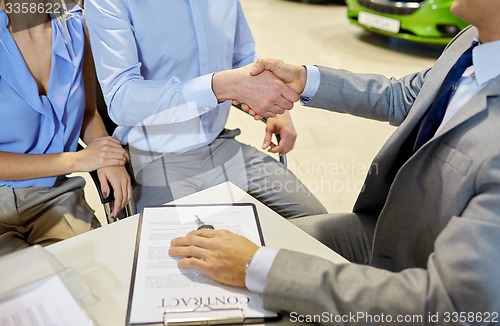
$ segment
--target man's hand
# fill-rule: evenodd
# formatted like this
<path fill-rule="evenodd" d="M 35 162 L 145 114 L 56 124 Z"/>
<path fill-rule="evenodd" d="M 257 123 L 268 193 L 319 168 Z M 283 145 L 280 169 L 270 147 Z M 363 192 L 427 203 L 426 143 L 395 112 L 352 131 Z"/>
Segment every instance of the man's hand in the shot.
<path fill-rule="evenodd" d="M 274 153 L 279 153 L 280 155 L 284 155 L 293 149 L 294 147 L 297 136 L 296 130 L 295 129 L 289 112 L 285 112 L 283 115 L 279 115 L 273 118 L 268 118 L 266 125 L 266 132 L 263 144 L 261 149 L 268 149 L 269 152 Z M 277 145 L 272 142 L 272 137 L 273 133 L 280 136 L 280 141 Z"/>
<path fill-rule="evenodd" d="M 249 73 L 253 76 L 257 76 L 265 71 L 269 71 L 279 78 L 298 94 L 301 94 L 304 90 L 306 84 L 307 76 L 307 72 L 305 67 L 301 66 L 297 66 L 285 63 L 283 61 L 274 59 L 260 59 L 255 62 L 253 67 Z"/>
<path fill-rule="evenodd" d="M 112 207 L 111 216 L 115 217 L 131 198 L 132 190 L 130 178 L 124 166 L 107 166 L 109 167 L 104 167 L 97 170 L 102 192 L 105 197 L 108 197 L 113 190 L 114 201 Z"/>
<path fill-rule="evenodd" d="M 232 100 L 243 103 L 259 116 L 264 117 L 273 117 L 293 108 L 293 103 L 299 100 L 299 95 L 289 87 L 280 79 L 268 71 L 263 71 L 259 74 L 254 76 L 250 75 L 253 63 L 244 67 L 215 73 L 212 80 L 212 87 L 215 95 L 219 101 Z"/>
<path fill-rule="evenodd" d="M 178 261 L 178 268 L 192 268 L 202 272 L 214 280 L 229 285 L 239 287 L 245 287 L 246 265 L 250 258 L 254 255 L 259 247 L 246 238 L 226 230 L 201 229 L 189 233 L 184 237 L 177 238 L 171 241 L 169 252 L 170 256 L 178 256 L 185 257 Z"/>
<path fill-rule="evenodd" d="M 264 72 L 269 71 L 279 78 L 299 95 L 304 91 L 307 79 L 307 72 L 305 67 L 287 64 L 280 60 L 272 59 L 258 59 L 250 71 L 251 76 L 256 76 Z M 253 109 L 251 106 L 244 102 L 240 102 L 242 109 L 250 114 L 255 120 L 259 120 L 263 118 L 263 116 Z"/>

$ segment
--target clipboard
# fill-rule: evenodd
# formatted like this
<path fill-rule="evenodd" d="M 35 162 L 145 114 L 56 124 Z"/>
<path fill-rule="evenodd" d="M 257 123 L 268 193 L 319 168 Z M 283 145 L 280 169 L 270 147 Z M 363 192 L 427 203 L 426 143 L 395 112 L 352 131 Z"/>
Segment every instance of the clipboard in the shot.
<path fill-rule="evenodd" d="M 144 208 L 140 214 L 137 235 L 126 320 L 128 326 L 143 325 L 197 325 L 261 323 L 267 321 L 279 320 L 282 316 L 275 312 L 268 311 L 263 308 L 262 297 L 247 290 L 229 287 L 211 280 L 199 272 L 183 271 L 176 267 L 175 258 L 163 256 L 162 259 L 147 259 L 151 256 L 168 254 L 168 249 L 171 238 L 182 236 L 191 231 L 196 229 L 200 216 L 204 223 L 213 225 L 215 229 L 225 228 L 248 237 L 259 245 L 265 245 L 255 204 L 249 203 L 230 203 L 228 204 L 178 204 Z M 154 266 L 165 266 L 165 275 L 161 273 L 161 268 L 157 271 Z M 166 286 L 156 289 L 153 285 L 165 282 Z M 239 226 L 243 232 L 235 231 Z M 157 237 L 163 240 L 156 241 Z"/>

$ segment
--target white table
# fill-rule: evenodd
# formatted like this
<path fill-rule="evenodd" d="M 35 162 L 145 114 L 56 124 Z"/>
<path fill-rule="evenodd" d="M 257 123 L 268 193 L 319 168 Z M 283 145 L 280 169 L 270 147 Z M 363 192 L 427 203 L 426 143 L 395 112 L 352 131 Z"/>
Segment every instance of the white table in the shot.
<path fill-rule="evenodd" d="M 98 300 L 98 302 L 88 306 L 88 312 L 99 326 L 124 326 L 126 322 L 126 314 L 131 277 L 137 227 L 138 215 L 128 218 L 45 248 L 50 252 L 66 267 L 74 269 Z M 343 258 L 277 214 L 254 198 L 231 183 L 225 183 L 178 200 L 174 203 L 237 203 L 250 202 L 256 205 L 266 245 L 275 248 L 285 248 L 319 256 L 334 262 L 347 262 Z"/>

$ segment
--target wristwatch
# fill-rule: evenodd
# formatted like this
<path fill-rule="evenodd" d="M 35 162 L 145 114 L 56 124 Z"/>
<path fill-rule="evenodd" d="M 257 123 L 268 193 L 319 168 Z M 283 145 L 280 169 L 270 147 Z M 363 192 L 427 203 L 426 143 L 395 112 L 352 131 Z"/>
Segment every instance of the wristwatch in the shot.
<path fill-rule="evenodd" d="M 253 256 L 247 261 L 245 268 L 245 273 L 249 272 L 248 271 L 248 269 L 250 266 Z"/>

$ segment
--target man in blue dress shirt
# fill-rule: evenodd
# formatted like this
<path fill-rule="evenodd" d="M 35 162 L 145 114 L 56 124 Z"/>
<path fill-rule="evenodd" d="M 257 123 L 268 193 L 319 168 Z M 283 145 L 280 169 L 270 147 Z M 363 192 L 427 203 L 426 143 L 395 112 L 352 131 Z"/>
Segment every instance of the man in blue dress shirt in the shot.
<path fill-rule="evenodd" d="M 320 203 L 296 177 L 275 160 L 258 150 L 235 140 L 240 130 L 224 130 L 232 100 L 249 105 L 262 116 L 275 118 L 268 119 L 264 147 L 275 153 L 284 154 L 293 148 L 296 134 L 289 115 L 285 111 L 291 109 L 298 96 L 280 80 L 268 72 L 255 77 L 250 76 L 249 71 L 256 57 L 254 41 L 238 0 L 213 0 L 209 1 L 183 0 L 156 1 L 90 0 L 86 3 L 86 14 L 97 71 L 111 118 L 119 125 L 114 135 L 129 145 L 134 169 L 139 186 L 135 191 L 137 206 L 158 205 L 226 181 L 231 181 L 257 198 L 284 217 L 291 218 L 327 212 Z M 272 133 L 281 135 L 281 142 L 278 146 L 271 143 Z"/>

